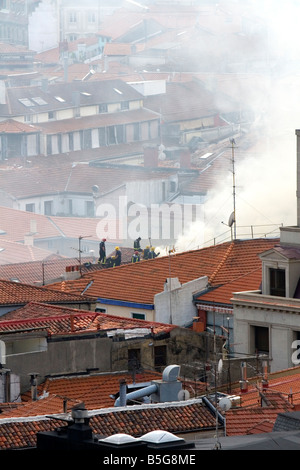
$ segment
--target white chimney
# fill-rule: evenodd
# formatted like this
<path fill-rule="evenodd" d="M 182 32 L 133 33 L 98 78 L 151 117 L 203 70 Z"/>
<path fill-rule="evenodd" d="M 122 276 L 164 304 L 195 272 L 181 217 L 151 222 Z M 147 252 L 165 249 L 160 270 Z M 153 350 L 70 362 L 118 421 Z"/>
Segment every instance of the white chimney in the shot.
<path fill-rule="evenodd" d="M 244 393 L 248 391 L 247 371 L 247 366 L 246 362 L 242 362 L 241 365 L 242 375 L 242 379 L 240 382 L 240 387 L 241 393 Z"/>

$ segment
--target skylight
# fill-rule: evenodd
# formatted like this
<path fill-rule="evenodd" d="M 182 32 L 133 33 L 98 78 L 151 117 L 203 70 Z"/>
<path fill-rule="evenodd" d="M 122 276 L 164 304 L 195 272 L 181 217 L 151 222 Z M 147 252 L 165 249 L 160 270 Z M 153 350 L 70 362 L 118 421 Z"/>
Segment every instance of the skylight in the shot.
<path fill-rule="evenodd" d="M 172 442 L 183 441 L 183 439 L 178 437 L 175 435 L 167 431 L 161 430 L 155 430 L 143 435 L 141 439 L 144 441 L 151 442 L 156 444 L 163 443 L 168 443 Z"/>
<path fill-rule="evenodd" d="M 20 98 L 19 101 L 21 103 L 25 106 L 28 107 L 35 106 L 35 104 L 28 98 Z"/>
<path fill-rule="evenodd" d="M 127 444 L 133 442 L 140 440 L 139 439 L 129 435 L 121 433 L 117 434 L 115 434 L 101 440 L 101 442 L 107 442 L 119 445 L 122 444 Z"/>
<path fill-rule="evenodd" d="M 123 92 L 116 88 L 114 88 L 114 91 L 119 94 L 122 95 L 123 93 Z"/>
<path fill-rule="evenodd" d="M 55 99 L 60 102 L 65 102 L 65 100 L 59 96 L 55 96 Z"/>
<path fill-rule="evenodd" d="M 41 105 L 46 105 L 47 103 L 43 98 L 39 97 L 33 97 L 32 99 L 36 104 Z"/>
<path fill-rule="evenodd" d="M 91 94 L 87 92 L 81 92 L 81 95 L 87 96 L 91 96 Z"/>
<path fill-rule="evenodd" d="M 0 230 L 0 235 L 2 235 L 6 234 L 6 231 L 5 231 L 1 229 Z"/>

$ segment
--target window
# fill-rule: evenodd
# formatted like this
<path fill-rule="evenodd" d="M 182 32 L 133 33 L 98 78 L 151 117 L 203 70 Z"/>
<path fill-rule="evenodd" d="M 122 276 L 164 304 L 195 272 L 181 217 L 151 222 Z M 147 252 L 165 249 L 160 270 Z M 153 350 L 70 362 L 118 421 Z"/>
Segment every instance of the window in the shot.
<path fill-rule="evenodd" d="M 146 319 L 146 315 L 143 313 L 131 313 L 131 317 L 134 319 L 139 319 L 144 320 Z"/>
<path fill-rule="evenodd" d="M 87 201 L 85 202 L 86 210 L 86 216 L 89 217 L 94 217 L 94 202 L 92 201 Z"/>
<path fill-rule="evenodd" d="M 259 354 L 269 354 L 269 327 L 253 326 L 251 328 L 252 337 L 253 343 L 252 341 L 253 348 L 252 353 Z"/>
<path fill-rule="evenodd" d="M 69 199 L 68 202 L 69 208 L 69 212 L 68 210 L 69 215 L 72 215 L 73 213 L 73 203 L 72 199 Z"/>
<path fill-rule="evenodd" d="M 106 309 L 104 308 L 96 307 L 95 310 L 95 312 L 100 313 L 106 313 Z"/>
<path fill-rule="evenodd" d="M 93 12 L 88 12 L 88 22 L 91 23 L 95 23 L 96 21 L 95 13 Z"/>
<path fill-rule="evenodd" d="M 28 203 L 30 204 L 26 204 L 25 209 L 28 212 L 35 212 L 35 204 L 33 203 Z"/>
<path fill-rule="evenodd" d="M 121 110 L 128 110 L 129 108 L 129 102 L 127 101 L 123 101 L 125 102 L 121 102 Z"/>
<path fill-rule="evenodd" d="M 105 128 L 100 128 L 98 129 L 99 141 L 99 145 L 101 146 L 105 146 L 106 144 L 106 135 Z"/>
<path fill-rule="evenodd" d="M 46 143 L 47 147 L 47 155 L 51 155 L 52 153 L 52 137 L 51 135 L 47 135 L 47 139 Z"/>
<path fill-rule="evenodd" d="M 52 215 L 53 205 L 53 201 L 45 201 L 44 204 L 44 215 Z"/>
<path fill-rule="evenodd" d="M 91 129 L 87 129 L 83 131 L 83 147 L 84 149 L 88 149 L 92 148 L 92 134 Z"/>
<path fill-rule="evenodd" d="M 72 151 L 74 150 L 74 136 L 72 132 L 71 131 L 68 135 L 69 141 L 69 150 Z"/>
<path fill-rule="evenodd" d="M 141 364 L 141 353 L 140 349 L 129 349 L 128 352 L 128 370 L 132 371 L 133 370 L 134 371 L 139 369 Z"/>
<path fill-rule="evenodd" d="M 33 121 L 33 116 L 31 115 L 25 115 L 24 118 L 24 122 L 27 123 L 32 123 Z"/>
<path fill-rule="evenodd" d="M 136 141 L 140 140 L 139 127 L 139 123 L 134 123 L 133 126 L 133 137 L 134 141 Z"/>
<path fill-rule="evenodd" d="M 51 111 L 49 112 L 48 113 L 48 120 L 54 120 L 56 117 L 55 112 Z"/>
<path fill-rule="evenodd" d="M 285 297 L 286 293 L 285 286 L 285 270 L 283 269 L 275 269 L 271 268 L 270 271 L 270 295 L 276 296 Z"/>
<path fill-rule="evenodd" d="M 107 128 L 108 138 L 108 143 L 109 145 L 118 143 L 116 141 L 116 130 L 115 126 L 110 126 Z"/>
<path fill-rule="evenodd" d="M 98 112 L 100 113 L 104 113 L 108 112 L 108 107 L 106 103 L 102 103 L 104 104 L 100 104 L 98 108 Z"/>
<path fill-rule="evenodd" d="M 70 12 L 69 17 L 69 22 L 72 23 L 76 23 L 77 21 L 77 17 L 76 12 Z"/>
<path fill-rule="evenodd" d="M 159 368 L 165 366 L 167 363 L 167 349 L 165 345 L 161 345 L 163 346 L 155 346 L 154 349 L 154 364 L 155 368 Z"/>

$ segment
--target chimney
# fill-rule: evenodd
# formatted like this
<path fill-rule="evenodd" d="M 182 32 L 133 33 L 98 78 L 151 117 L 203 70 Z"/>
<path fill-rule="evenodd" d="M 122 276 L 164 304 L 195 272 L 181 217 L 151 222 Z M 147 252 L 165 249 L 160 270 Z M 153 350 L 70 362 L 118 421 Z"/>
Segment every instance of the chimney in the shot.
<path fill-rule="evenodd" d="M 39 374 L 37 373 L 29 373 L 28 375 L 30 376 L 31 394 L 32 400 L 35 401 L 37 400 L 37 378 Z"/>
<path fill-rule="evenodd" d="M 31 219 L 30 222 L 30 233 L 37 233 L 37 223 L 36 219 Z"/>
<path fill-rule="evenodd" d="M 263 361 L 263 371 L 262 388 L 263 390 L 267 389 L 269 385 L 268 382 L 268 366 L 267 361 Z"/>
<path fill-rule="evenodd" d="M 157 145 L 148 145 L 144 147 L 144 167 L 147 168 L 153 168 L 158 167 L 158 149 Z"/>
<path fill-rule="evenodd" d="M 180 168 L 188 169 L 191 168 L 191 153 L 189 148 L 188 147 L 184 147 L 180 149 Z"/>
<path fill-rule="evenodd" d="M 241 365 L 242 375 L 242 379 L 240 382 L 240 387 L 241 393 L 246 393 L 248 390 L 247 372 L 247 366 L 246 362 L 242 362 Z"/>
<path fill-rule="evenodd" d="M 120 392 L 119 390 L 120 401 L 119 405 L 122 406 L 126 406 L 127 401 L 126 396 L 126 381 L 125 379 L 121 379 L 120 382 Z"/>

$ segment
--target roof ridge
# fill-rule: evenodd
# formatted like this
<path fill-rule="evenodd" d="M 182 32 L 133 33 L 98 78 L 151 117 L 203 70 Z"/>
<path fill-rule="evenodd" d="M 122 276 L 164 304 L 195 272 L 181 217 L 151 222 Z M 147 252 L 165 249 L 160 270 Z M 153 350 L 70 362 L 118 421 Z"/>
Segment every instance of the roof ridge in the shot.
<path fill-rule="evenodd" d="M 215 278 L 227 260 L 232 251 L 234 246 L 234 242 L 231 242 L 226 251 L 221 261 L 211 276 L 209 281 L 210 281 L 211 284 Z"/>

